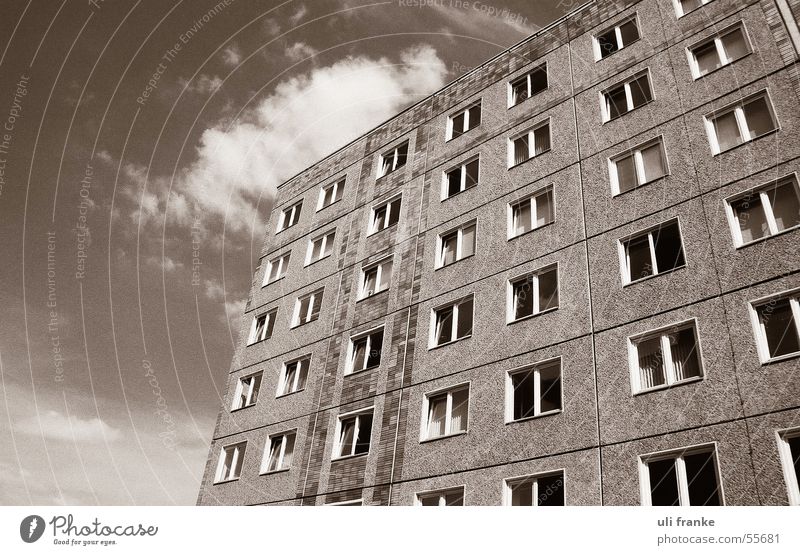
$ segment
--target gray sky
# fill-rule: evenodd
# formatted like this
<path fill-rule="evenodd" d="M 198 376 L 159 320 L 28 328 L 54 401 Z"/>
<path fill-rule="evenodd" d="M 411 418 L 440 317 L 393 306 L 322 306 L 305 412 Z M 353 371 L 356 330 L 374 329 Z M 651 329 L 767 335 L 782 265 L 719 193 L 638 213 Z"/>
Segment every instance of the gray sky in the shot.
<path fill-rule="evenodd" d="M 191 504 L 195 501 L 238 330 L 277 184 L 564 13 L 571 0 L 462 2 L 437 0 L 419 8 L 412 1 L 322 0 L 257 1 L 231 0 L 215 9 L 219 0 L 94 0 L 4 0 L 0 26 L 0 320 L 0 504 Z"/>

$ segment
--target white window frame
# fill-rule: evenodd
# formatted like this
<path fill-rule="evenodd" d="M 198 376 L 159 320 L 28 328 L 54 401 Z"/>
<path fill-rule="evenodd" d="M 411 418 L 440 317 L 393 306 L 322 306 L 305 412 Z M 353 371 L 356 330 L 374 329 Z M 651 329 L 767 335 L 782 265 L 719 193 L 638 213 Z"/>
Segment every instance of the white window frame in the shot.
<path fill-rule="evenodd" d="M 764 89 L 743 99 L 727 105 L 704 116 L 703 119 L 712 152 L 714 156 L 727 152 L 756 139 L 771 134 L 781 129 L 768 89 Z M 758 136 L 751 136 L 747 124 L 743 109 L 744 105 L 756 100 L 762 97 L 766 99 L 767 108 L 775 127 L 774 129 Z M 739 132 L 743 142 L 721 151 L 714 125 L 714 120 L 733 111 Z"/>
<path fill-rule="evenodd" d="M 453 135 L 454 125 L 454 119 L 460 115 L 464 114 L 464 128 L 461 132 L 460 136 L 475 128 L 476 127 L 470 127 L 470 116 L 469 111 L 476 106 L 480 106 L 482 112 L 482 99 L 478 99 L 478 100 L 453 113 L 447 117 L 446 128 L 446 142 L 454 139 Z M 482 113 L 481 118 L 482 120 Z"/>
<path fill-rule="evenodd" d="M 348 346 L 346 362 L 344 371 L 344 375 L 356 374 L 368 370 L 367 367 L 358 369 L 354 368 L 355 344 L 362 339 L 367 339 L 364 361 L 365 366 L 368 359 L 368 354 L 373 347 L 372 343 L 373 335 L 380 330 L 384 332 L 384 336 L 381 341 L 385 340 L 385 325 L 380 325 L 365 331 L 355 334 L 350 338 Z M 383 357 L 383 344 L 380 345 L 381 353 L 381 360 Z"/>
<path fill-rule="evenodd" d="M 752 43 L 743 21 L 739 21 L 708 37 L 692 44 L 686 48 L 686 53 L 693 79 L 697 80 L 734 62 L 743 58 L 752 53 Z M 713 42 L 714 43 L 720 66 L 708 72 L 701 74 L 695 53 L 696 50 Z M 740 28 L 747 52 L 738 58 L 730 58 L 722 42 L 721 37 L 730 33 Z"/>
<path fill-rule="evenodd" d="M 298 388 L 302 368 L 301 363 L 306 360 L 308 361 L 308 366 L 306 370 L 306 378 L 303 383 L 307 383 L 312 357 L 311 353 L 285 361 L 282 365 L 281 371 L 276 390 L 276 398 L 278 398 L 294 394 L 304 390 L 306 385 L 302 388 Z M 286 381 L 288 373 L 288 366 L 292 364 L 297 364 L 298 368 L 293 381 L 292 390 L 285 393 L 283 393 L 286 385 Z"/>
<path fill-rule="evenodd" d="M 363 497 L 358 499 L 327 503 L 323 504 L 326 506 L 364 506 Z"/>
<path fill-rule="evenodd" d="M 296 429 L 269 435 L 266 440 L 265 447 L 260 470 L 260 474 L 273 474 L 290 470 L 291 466 L 284 466 L 284 462 L 285 452 L 288 441 L 288 436 L 293 435 L 295 438 L 293 449 L 293 460 L 295 451 L 297 444 L 297 429 Z M 283 438 L 278 457 L 278 462 L 277 467 L 273 470 L 268 470 L 272 440 L 279 437 Z"/>
<path fill-rule="evenodd" d="M 506 324 L 510 324 L 528 319 L 536 316 L 542 314 L 557 310 L 559 306 L 548 308 L 544 310 L 540 310 L 539 287 L 539 275 L 555 270 L 556 274 L 556 288 L 560 297 L 560 284 L 558 263 L 554 263 L 546 266 L 511 277 L 506 282 L 507 287 L 506 304 Z M 532 281 L 533 311 L 531 315 L 524 316 L 518 319 L 514 318 L 515 306 L 514 283 L 529 277 L 535 277 Z"/>
<path fill-rule="evenodd" d="M 325 254 L 329 244 L 335 242 L 336 229 L 332 229 L 327 231 L 323 234 L 309 240 L 307 250 L 304 266 L 308 266 L 312 264 L 320 261 L 330 256 L 333 252 L 333 245 L 330 245 L 331 249 L 329 253 Z M 314 245 L 317 241 L 321 241 L 320 252 L 320 257 L 312 260 L 313 249 L 314 251 Z"/>
<path fill-rule="evenodd" d="M 256 404 L 258 397 L 253 400 L 253 391 L 256 377 L 260 376 L 260 381 L 263 382 L 263 372 L 256 372 L 238 378 L 234 394 L 231 411 L 239 410 L 253 406 Z M 241 406 L 237 406 L 239 400 L 245 387 L 243 382 L 248 378 L 252 380 L 248 388 L 245 402 Z M 259 395 L 261 388 L 259 383 Z"/>
<path fill-rule="evenodd" d="M 673 0 L 674 5 L 677 18 L 680 18 L 688 14 L 700 9 L 704 6 L 713 0 L 701 0 L 701 6 L 693 9 L 687 12 L 684 12 L 680 2 L 680 0 Z"/>
<path fill-rule="evenodd" d="M 535 125 L 529 128 L 525 132 L 515 134 L 509 137 L 507 141 L 508 152 L 507 157 L 507 161 L 508 169 L 521 165 L 539 156 L 543 155 L 552 150 L 552 137 L 551 118 L 547 117 Z M 538 155 L 535 154 L 535 132 L 546 126 L 547 128 L 549 143 L 549 148 Z M 514 141 L 526 135 L 528 136 L 528 158 L 518 163 L 515 162 L 515 150 Z"/>
<path fill-rule="evenodd" d="M 394 202 L 400 199 L 400 206 L 398 210 L 402 210 L 402 193 L 398 193 L 372 207 L 370 213 L 368 228 L 368 237 L 397 224 L 388 225 L 388 223 L 392 214 L 391 209 Z M 385 207 L 386 210 L 386 214 L 383 227 L 377 230 L 376 223 L 376 213 Z M 398 224 L 399 222 L 399 215 L 398 217 Z"/>
<path fill-rule="evenodd" d="M 244 467 L 244 456 L 246 452 L 247 442 L 246 440 L 222 446 L 219 453 L 219 457 L 215 475 L 214 484 L 218 484 L 238 480 L 241 476 L 241 471 Z M 229 449 L 234 449 L 234 451 L 228 476 L 222 476 L 226 456 Z M 240 460 L 242 461 L 242 465 L 239 469 L 239 474 L 234 475 Z"/>
<path fill-rule="evenodd" d="M 480 153 L 451 168 L 442 172 L 442 177 L 441 200 L 444 201 L 466 191 L 468 189 L 466 185 L 467 169 L 467 165 L 478 160 L 478 181 L 469 188 L 473 188 L 479 186 L 481 177 L 480 160 Z M 449 181 L 448 177 L 450 173 L 457 172 L 455 171 L 460 171 L 460 180 L 459 191 L 450 195 L 448 191 L 449 187 Z"/>
<path fill-rule="evenodd" d="M 778 230 L 772 206 L 769 200 L 769 193 L 778 187 L 783 185 L 788 181 L 792 182 L 798 199 L 800 202 L 800 183 L 796 171 L 783 177 L 773 180 L 766 184 L 754 187 L 744 192 L 733 195 L 724 199 L 725 212 L 728 218 L 734 244 L 737 249 L 746 246 L 798 229 L 800 224 L 782 230 Z M 763 237 L 745 243 L 743 239 L 738 221 L 732 205 L 746 197 L 752 197 L 757 195 L 759 197 L 768 227 L 769 234 Z"/>
<path fill-rule="evenodd" d="M 462 224 L 456 228 L 452 228 L 445 232 L 437 234 L 436 245 L 436 258 L 435 269 L 439 269 L 447 266 L 451 266 L 464 259 L 475 255 L 477 251 L 477 220 L 472 220 Z M 457 232 L 456 247 L 456 257 L 454 261 L 449 264 L 445 265 L 442 246 L 443 246 L 443 238 Z M 463 239 L 464 229 L 470 227 L 475 227 L 473 232 L 475 244 L 473 250 L 473 254 L 466 257 L 463 256 Z"/>
<path fill-rule="evenodd" d="M 317 295 L 323 296 L 324 292 L 324 287 L 323 287 L 305 295 L 299 296 L 296 298 L 292 321 L 292 328 L 318 320 L 319 316 L 314 319 L 309 319 L 313 313 L 313 306 Z M 306 319 L 301 321 L 299 312 L 301 307 L 302 301 L 307 298 L 309 299 L 308 310 L 306 315 Z M 321 304 L 320 306 L 320 314 L 321 312 Z"/>
<path fill-rule="evenodd" d="M 271 338 L 266 336 L 267 331 L 270 326 L 270 322 L 272 323 L 273 331 L 278 308 L 273 308 L 265 312 L 260 313 L 253 317 L 248 338 L 248 346 L 253 345 Z M 266 316 L 264 327 L 264 337 L 259 338 L 255 336 L 257 325 L 257 320 L 263 316 Z"/>
<path fill-rule="evenodd" d="M 617 240 L 622 282 L 623 286 L 630 285 L 686 267 L 686 252 L 684 246 L 685 244 L 679 217 L 675 217 L 656 225 L 634 233 Z M 656 258 L 655 241 L 654 243 L 653 233 L 674 222 L 677 225 L 680 242 L 684 260 L 684 264 L 663 272 L 659 271 Z M 629 258 L 626 248 L 626 243 L 646 235 L 648 239 L 649 250 L 653 272 L 649 275 L 640 278 L 632 279 Z"/>
<path fill-rule="evenodd" d="M 302 211 L 303 200 L 295 203 L 287 208 L 283 208 L 279 216 L 279 220 L 276 232 L 276 234 L 295 226 L 299 221 L 299 216 L 295 216 L 295 215 L 298 210 Z M 298 217 L 296 222 L 289 224 L 295 217 Z"/>
<path fill-rule="evenodd" d="M 602 120 L 603 124 L 616 120 L 649 103 L 653 102 L 656 98 L 653 88 L 651 76 L 649 68 L 640 71 L 620 82 L 618 82 L 600 92 L 600 99 Z M 633 96 L 631 90 L 631 83 L 637 80 L 643 76 L 646 76 L 651 99 L 638 107 L 633 106 Z M 620 87 L 624 87 L 626 102 L 626 111 L 612 118 L 609 103 L 605 96 L 611 91 Z"/>
<path fill-rule="evenodd" d="M 291 251 L 287 251 L 267 262 L 263 280 L 262 287 L 280 280 L 286 275 L 287 268 L 291 255 Z M 272 269 L 277 265 L 278 269 L 278 275 L 275 279 L 271 280 L 269 278 L 272 272 Z"/>
<path fill-rule="evenodd" d="M 529 420 L 564 412 L 563 371 L 562 356 L 557 356 L 517 368 L 508 370 L 505 375 L 505 424 L 520 422 L 524 422 Z M 534 389 L 535 393 L 534 404 L 534 415 L 518 419 L 514 419 L 514 395 L 513 376 L 534 371 Z M 542 412 L 541 407 L 541 378 L 540 373 L 541 369 L 554 365 L 556 362 L 559 368 L 559 376 L 561 383 L 560 391 L 561 395 L 561 408 Z"/>
<path fill-rule="evenodd" d="M 470 338 L 474 334 L 475 312 L 475 296 L 474 293 L 456 300 L 431 308 L 431 324 L 429 327 L 429 350 L 435 348 L 451 344 L 464 339 Z M 437 312 L 451 307 L 453 310 L 451 333 L 451 339 L 443 343 L 436 345 Z M 459 309 L 461 304 L 471 298 L 472 300 L 472 318 L 473 328 L 472 333 L 463 337 L 456 337 L 458 332 L 458 323 Z"/>
<path fill-rule="evenodd" d="M 706 373 L 702 353 L 698 322 L 696 317 L 663 326 L 627 337 L 629 367 L 632 396 L 670 388 L 678 384 L 685 384 L 705 380 Z M 695 346 L 700 375 L 680 380 L 676 377 L 676 371 L 670 347 L 668 334 L 677 332 L 691 328 L 694 332 Z M 665 384 L 643 389 L 641 382 L 641 369 L 639 368 L 638 343 L 645 340 L 652 339 L 657 336 L 660 338 L 660 345 L 663 361 Z"/>
<path fill-rule="evenodd" d="M 564 506 L 567 506 L 566 475 L 565 468 L 557 469 L 534 473 L 534 474 L 510 477 L 503 480 L 502 502 L 504 506 L 512 506 L 512 488 L 515 483 L 533 480 L 533 490 L 532 492 L 533 506 L 538 506 L 538 499 L 539 495 L 538 488 L 538 483 L 539 479 L 551 477 L 560 475 L 562 479 L 562 487 L 564 499 Z"/>
<path fill-rule="evenodd" d="M 628 150 L 608 158 L 609 175 L 612 191 L 612 196 L 617 196 L 621 194 L 618 170 L 617 166 L 618 162 L 633 155 L 637 185 L 626 193 L 670 175 L 670 170 L 663 138 L 662 134 Z M 647 181 L 642 151 L 656 145 L 657 143 L 659 146 L 664 167 L 664 174 L 657 178 Z"/>
<path fill-rule="evenodd" d="M 468 432 L 471 415 L 470 409 L 471 405 L 470 399 L 471 395 L 471 382 L 467 381 L 451 386 L 444 387 L 427 393 L 423 395 L 421 424 L 420 429 L 420 443 L 466 434 Z M 432 437 L 428 437 L 428 429 L 430 426 L 429 417 L 430 401 L 431 397 L 438 397 L 446 394 L 445 425 L 445 432 L 440 436 Z M 453 394 L 463 390 L 467 390 L 467 428 L 462 431 L 451 431 L 452 420 L 453 400 Z"/>
<path fill-rule="evenodd" d="M 516 200 L 507 203 L 507 241 L 516 238 L 556 222 L 556 193 L 553 184 L 549 184 L 528 195 Z M 531 229 L 515 235 L 515 228 L 514 209 L 519 206 L 529 202 L 531 211 Z M 535 225 L 538 215 L 539 208 L 537 198 L 547 194 L 549 191 L 552 198 L 552 208 L 553 216 L 552 221 L 539 226 Z"/>
<path fill-rule="evenodd" d="M 635 13 L 623 19 L 614 25 L 606 27 L 592 36 L 593 50 L 595 62 L 601 61 L 622 50 L 632 44 L 641 40 L 641 30 L 638 19 L 638 13 Z M 603 57 L 598 37 L 605 34 L 613 29 L 619 47 L 614 51 Z M 629 21 L 633 21 L 637 30 L 638 38 L 629 43 L 624 43 L 621 31 L 621 27 Z"/>
<path fill-rule="evenodd" d="M 797 476 L 794 467 L 794 463 L 788 440 L 795 438 L 800 437 L 800 427 L 792 427 L 794 428 L 780 429 L 776 431 L 776 439 L 778 443 L 778 449 L 785 482 L 787 489 L 787 493 L 789 505 L 794 506 L 800 505 L 800 476 Z"/>
<path fill-rule="evenodd" d="M 355 450 L 357 440 L 360 429 L 361 420 L 360 416 L 368 414 L 372 414 L 372 427 L 373 429 L 375 424 L 374 405 L 366 408 L 353 411 L 339 415 L 336 422 L 333 448 L 332 455 L 332 460 L 336 460 L 369 455 L 372 449 L 372 430 L 370 430 L 370 444 L 367 452 L 361 453 L 341 454 L 341 450 L 340 439 L 343 420 L 347 420 L 351 418 L 356 418 L 354 429 L 353 450 Z"/>
<path fill-rule="evenodd" d="M 798 357 L 798 352 L 789 353 L 775 357 L 770 357 L 769 346 L 766 337 L 765 327 L 758 314 L 758 308 L 765 304 L 769 304 L 772 300 L 777 301 L 788 299 L 794 320 L 795 330 L 800 340 L 800 288 L 794 288 L 753 300 L 748 303 L 748 310 L 750 314 L 753 331 L 760 362 L 762 365 Z"/>
<path fill-rule="evenodd" d="M 532 74 L 541 69 L 544 68 L 547 84 L 545 88 L 535 94 L 541 93 L 549 89 L 550 78 L 547 61 L 531 69 L 524 74 L 513 78 L 507 82 L 507 93 L 508 109 L 510 109 L 521 104 L 535 96 L 532 90 Z M 514 83 L 524 78 L 526 79 L 527 92 L 527 96 L 524 100 L 514 103 L 513 83 Z"/>
<path fill-rule="evenodd" d="M 689 506 L 689 494 L 684 457 L 688 455 L 711 452 L 714 459 L 714 465 L 720 501 L 720 506 L 725 506 L 725 498 L 719 465 L 719 455 L 717 442 L 694 445 L 685 448 L 673 449 L 645 454 L 638 457 L 640 484 L 640 500 L 642 506 L 652 506 L 650 479 L 648 463 L 663 460 L 672 459 L 676 460 L 675 466 L 678 486 L 680 506 Z"/>
<path fill-rule="evenodd" d="M 466 485 L 464 484 L 457 486 L 423 491 L 414 493 L 414 506 L 422 506 L 422 498 L 437 496 L 439 497 L 439 507 L 447 506 L 445 500 L 447 494 L 461 490 L 462 506 L 466 506 Z"/>
<path fill-rule="evenodd" d="M 408 163 L 410 142 L 406 140 L 397 144 L 392 148 L 379 155 L 377 173 L 377 178 L 381 178 L 394 172 L 400 167 L 404 166 Z M 406 145 L 406 162 L 401 166 L 396 166 L 399 158 L 398 152 L 400 148 Z M 392 157 L 392 166 L 385 173 L 383 172 L 384 160 L 390 156 Z"/>
<path fill-rule="evenodd" d="M 318 212 L 338 202 L 343 198 L 341 196 L 347 179 L 343 177 L 322 187 L 321 186 L 316 211 Z M 328 189 L 332 189 L 332 200 L 328 205 L 323 204 L 326 193 Z"/>
<path fill-rule="evenodd" d="M 359 300 L 363 300 L 371 297 L 377 294 L 390 289 L 394 264 L 393 255 L 388 255 L 372 263 L 366 265 L 360 270 L 359 287 Z M 366 290 L 366 280 L 367 274 L 373 270 L 376 270 L 375 288 L 371 293 Z M 386 287 L 381 289 L 380 286 L 387 262 L 392 264 L 392 270 L 387 281 Z"/>

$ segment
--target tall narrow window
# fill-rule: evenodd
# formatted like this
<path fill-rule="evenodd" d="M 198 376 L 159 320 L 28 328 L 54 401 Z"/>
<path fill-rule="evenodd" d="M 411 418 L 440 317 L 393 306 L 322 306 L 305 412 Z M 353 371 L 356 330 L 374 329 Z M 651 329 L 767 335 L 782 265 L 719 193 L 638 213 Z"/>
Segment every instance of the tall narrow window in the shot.
<path fill-rule="evenodd" d="M 265 458 L 262 463 L 261 473 L 276 472 L 289 469 L 292 463 L 296 436 L 296 431 L 293 431 L 271 436 L 267 440 L 265 452 Z"/>
<path fill-rule="evenodd" d="M 680 231 L 677 219 L 660 225 L 654 228 L 620 241 L 620 253 L 623 270 L 623 283 L 628 284 L 650 276 L 661 274 L 685 266 L 685 261 Z"/>
<path fill-rule="evenodd" d="M 237 382 L 232 410 L 236 410 L 254 405 L 257 401 L 259 391 L 262 379 L 262 372 L 244 377 L 240 378 Z"/>
<path fill-rule="evenodd" d="M 393 262 L 391 256 L 378 262 L 365 267 L 361 273 L 361 285 L 360 298 L 363 299 L 389 289 L 391 282 Z"/>
<path fill-rule="evenodd" d="M 416 504 L 420 506 L 464 506 L 464 486 L 431 492 L 416 493 Z"/>
<path fill-rule="evenodd" d="M 696 9 L 710 2 L 712 0 L 674 0 L 677 15 L 679 18 Z"/>
<path fill-rule="evenodd" d="M 317 290 L 310 294 L 298 297 L 295 304 L 295 311 L 293 321 L 293 326 L 296 326 L 317 320 L 319 316 L 323 297 L 324 288 Z"/>
<path fill-rule="evenodd" d="M 505 480 L 504 504 L 511 506 L 563 506 L 565 502 L 564 488 L 565 490 L 564 475 L 562 471 L 558 471 L 532 476 Z"/>
<path fill-rule="evenodd" d="M 468 108 L 458 112 L 453 115 L 448 117 L 446 136 L 446 140 L 451 140 L 460 136 L 470 130 L 475 128 L 481 124 L 481 102 L 479 101 Z"/>
<path fill-rule="evenodd" d="M 631 150 L 609 159 L 610 179 L 614 195 L 626 192 L 660 178 L 667 174 L 666 158 L 661 137 L 640 145 Z"/>
<path fill-rule="evenodd" d="M 519 135 L 509 138 L 508 145 L 508 166 L 509 168 L 525 162 L 550 150 L 551 148 L 551 141 L 549 120 L 544 122 Z"/>
<path fill-rule="evenodd" d="M 335 229 L 325 234 L 309 241 L 306 259 L 306 265 L 316 262 L 328 256 L 333 252 L 333 248 L 335 237 Z"/>
<path fill-rule="evenodd" d="M 266 268 L 263 285 L 267 285 L 284 277 L 287 270 L 291 252 L 287 252 L 269 261 Z"/>
<path fill-rule="evenodd" d="M 436 267 L 439 268 L 446 266 L 470 256 L 475 253 L 476 230 L 476 224 L 474 221 L 437 236 L 437 244 Z"/>
<path fill-rule="evenodd" d="M 303 390 L 306 384 L 310 364 L 311 356 L 307 355 L 302 357 L 285 363 L 280 378 L 277 392 L 277 396 L 283 396 Z"/>
<path fill-rule="evenodd" d="M 784 472 L 784 476 L 790 505 L 800 505 L 800 427 L 795 429 L 782 431 L 778 433 L 779 449 Z"/>
<path fill-rule="evenodd" d="M 800 320 L 800 291 L 794 291 L 751 303 L 751 312 L 754 322 L 758 350 L 761 362 L 764 363 L 800 355 L 800 328 L 798 324 Z"/>
<path fill-rule="evenodd" d="M 357 336 L 351 339 L 349 353 L 349 359 L 345 368 L 345 375 L 350 374 L 378 367 L 381 363 L 381 359 L 384 331 L 383 327 Z"/>
<path fill-rule="evenodd" d="M 479 180 L 479 158 L 474 159 L 444 173 L 442 189 L 442 201 L 477 185 Z"/>
<path fill-rule="evenodd" d="M 334 448 L 334 458 L 339 458 L 358 455 L 367 454 L 370 448 L 372 422 L 373 420 L 373 409 L 371 408 L 366 411 L 350 414 L 342 415 L 337 419 L 336 442 Z"/>
<path fill-rule="evenodd" d="M 297 224 L 300 217 L 302 206 L 302 201 L 282 210 L 279 217 L 277 232 L 280 232 Z"/>
<path fill-rule="evenodd" d="M 633 392 L 637 393 L 670 386 L 704 376 L 700 359 L 696 328 L 693 321 L 675 325 L 630 338 L 630 361 L 632 376 Z"/>
<path fill-rule="evenodd" d="M 317 211 L 321 210 L 340 200 L 343 195 L 345 183 L 345 178 L 342 178 L 321 188 L 317 207 Z"/>
<path fill-rule="evenodd" d="M 239 479 L 243 463 L 246 447 L 246 442 L 242 442 L 236 444 L 223 447 L 221 451 L 215 475 L 215 483 Z"/>
<path fill-rule="evenodd" d="M 690 65 L 695 80 L 723 66 L 727 65 L 750 53 L 750 49 L 741 22 L 693 46 L 688 49 Z"/>
<path fill-rule="evenodd" d="M 370 220 L 369 234 L 373 234 L 388 228 L 398 223 L 399 219 L 401 204 L 401 196 L 396 196 L 389 200 L 380 204 L 372 209 Z"/>
<path fill-rule="evenodd" d="M 617 118 L 651 101 L 653 99 L 651 90 L 648 71 L 644 71 L 622 83 L 618 84 L 602 93 L 603 104 L 603 121 L 606 122 Z"/>
<path fill-rule="evenodd" d="M 468 424 L 469 400 L 469 383 L 450 389 L 425 395 L 423 405 L 424 423 L 421 440 L 428 440 L 450 435 L 454 435 L 466 432 Z"/>
<path fill-rule="evenodd" d="M 547 64 L 542 64 L 523 76 L 517 78 L 509 83 L 508 88 L 508 104 L 509 108 L 517 105 L 529 98 L 548 88 L 548 81 Z"/>
<path fill-rule="evenodd" d="M 273 331 L 277 312 L 277 308 L 257 316 L 253 320 L 248 341 L 248 345 L 250 345 L 271 338 Z"/>
<path fill-rule="evenodd" d="M 470 295 L 464 299 L 433 309 L 433 314 L 431 330 L 430 345 L 435 346 L 443 345 L 472 335 L 474 295 Z"/>
<path fill-rule="evenodd" d="M 762 136 L 777 129 L 777 124 L 771 103 L 765 91 L 743 101 L 726 107 L 706 116 L 705 121 L 712 151 L 715 155 Z"/>
<path fill-rule="evenodd" d="M 507 288 L 508 293 L 507 304 L 507 322 L 511 323 L 558 307 L 559 302 L 557 266 L 552 266 L 509 280 Z"/>
<path fill-rule="evenodd" d="M 650 506 L 722 506 L 722 501 L 715 449 L 713 445 L 693 448 L 665 453 L 659 453 L 640 457 L 640 474 L 642 498 L 642 504 Z"/>
<path fill-rule="evenodd" d="M 408 140 L 399 145 L 385 152 L 380 156 L 379 167 L 379 173 L 378 177 L 384 176 L 406 165 L 408 154 Z"/>
<path fill-rule="evenodd" d="M 613 27 L 607 29 L 595 36 L 594 43 L 595 59 L 600 60 L 628 46 L 640 38 L 636 17 L 634 16 L 621 22 Z"/>
<path fill-rule="evenodd" d="M 548 187 L 520 200 L 515 201 L 508 204 L 508 239 L 522 235 L 532 230 L 554 222 L 554 201 L 553 186 Z"/>
<path fill-rule="evenodd" d="M 506 383 L 506 422 L 520 421 L 539 416 L 557 413 L 562 410 L 561 359 L 555 359 L 524 368 L 508 372 Z"/>
<path fill-rule="evenodd" d="M 796 176 L 792 175 L 779 180 L 774 183 L 754 189 L 726 200 L 727 212 L 730 220 L 735 246 L 740 247 L 766 237 L 772 236 L 800 226 L 800 190 Z"/>

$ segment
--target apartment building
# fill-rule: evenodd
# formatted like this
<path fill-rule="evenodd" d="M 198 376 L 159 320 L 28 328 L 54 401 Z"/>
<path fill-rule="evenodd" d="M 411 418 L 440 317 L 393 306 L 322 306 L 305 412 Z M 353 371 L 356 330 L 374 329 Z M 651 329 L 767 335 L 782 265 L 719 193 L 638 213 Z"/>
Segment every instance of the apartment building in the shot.
<path fill-rule="evenodd" d="M 281 185 L 270 219 L 198 500 L 198 504 L 357 505 L 800 505 L 800 187 L 799 0 L 598 0 L 582 5 L 552 25 L 492 59 Z"/>

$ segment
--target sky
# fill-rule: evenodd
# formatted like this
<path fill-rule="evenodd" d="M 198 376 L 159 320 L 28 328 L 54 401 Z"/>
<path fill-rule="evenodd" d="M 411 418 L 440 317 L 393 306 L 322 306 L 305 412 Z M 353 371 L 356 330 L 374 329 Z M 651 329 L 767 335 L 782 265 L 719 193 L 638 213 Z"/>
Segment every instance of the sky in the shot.
<path fill-rule="evenodd" d="M 0 505 L 155 505 L 195 503 L 244 308 L 265 235 L 265 226 L 278 184 L 575 7 L 574 0 L 523 1 L 393 0 L 4 0 L 0 26 L 0 402 Z"/>

